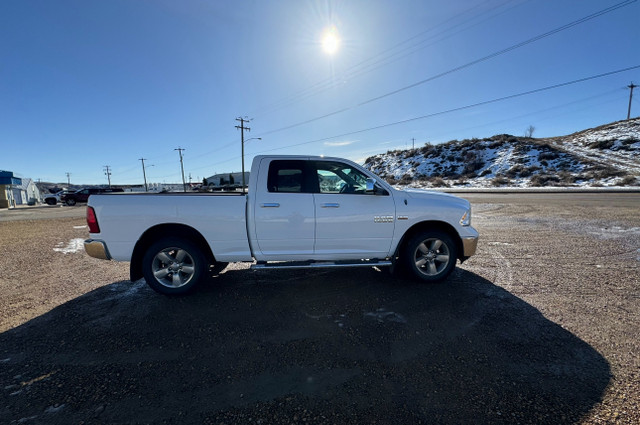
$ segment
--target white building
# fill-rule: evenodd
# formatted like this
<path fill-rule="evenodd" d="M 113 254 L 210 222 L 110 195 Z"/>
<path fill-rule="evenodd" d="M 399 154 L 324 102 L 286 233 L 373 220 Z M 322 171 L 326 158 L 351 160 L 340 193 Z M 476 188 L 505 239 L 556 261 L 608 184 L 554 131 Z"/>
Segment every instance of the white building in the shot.
<path fill-rule="evenodd" d="M 205 179 L 208 187 L 213 188 L 234 187 L 238 188 L 242 186 L 242 172 L 237 172 L 233 173 L 223 173 L 214 175 Z M 245 173 L 245 185 L 248 185 L 250 172 L 246 171 Z"/>
<path fill-rule="evenodd" d="M 12 192 L 14 201 L 16 205 L 34 205 L 41 202 L 41 196 L 40 192 L 38 188 L 32 179 L 26 178 L 21 178 L 21 184 L 12 186 Z"/>

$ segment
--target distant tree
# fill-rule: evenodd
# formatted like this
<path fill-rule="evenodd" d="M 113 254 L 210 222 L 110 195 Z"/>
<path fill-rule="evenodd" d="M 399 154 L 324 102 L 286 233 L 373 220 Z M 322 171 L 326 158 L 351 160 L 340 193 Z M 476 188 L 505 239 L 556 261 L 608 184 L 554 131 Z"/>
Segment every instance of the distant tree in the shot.
<path fill-rule="evenodd" d="M 531 138 L 532 137 L 535 130 L 535 127 L 532 125 L 530 125 L 525 131 L 524 137 L 529 138 Z"/>
<path fill-rule="evenodd" d="M 229 182 L 230 184 L 234 184 L 235 183 L 234 178 L 232 174 L 229 174 Z"/>

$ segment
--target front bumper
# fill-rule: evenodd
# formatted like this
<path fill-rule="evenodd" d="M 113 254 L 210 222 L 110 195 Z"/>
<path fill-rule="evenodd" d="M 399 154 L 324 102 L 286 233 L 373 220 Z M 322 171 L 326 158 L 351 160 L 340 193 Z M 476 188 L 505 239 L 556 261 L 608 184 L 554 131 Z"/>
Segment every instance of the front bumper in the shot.
<path fill-rule="evenodd" d="M 478 236 L 470 236 L 468 237 L 462 237 L 463 255 L 465 257 L 469 257 L 474 255 L 476 251 L 478 242 Z"/>
<path fill-rule="evenodd" d="M 100 259 L 109 260 L 111 259 L 108 249 L 104 241 L 98 240 L 89 239 L 84 241 L 84 246 L 85 250 L 89 256 Z"/>

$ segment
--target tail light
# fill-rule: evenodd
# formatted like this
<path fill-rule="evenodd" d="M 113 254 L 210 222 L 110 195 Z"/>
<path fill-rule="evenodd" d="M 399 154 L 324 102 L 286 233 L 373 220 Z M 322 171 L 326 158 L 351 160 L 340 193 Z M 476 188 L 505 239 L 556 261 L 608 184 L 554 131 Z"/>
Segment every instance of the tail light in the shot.
<path fill-rule="evenodd" d="M 100 233 L 100 230 L 95 212 L 93 207 L 87 207 L 87 213 L 86 218 L 90 233 Z"/>

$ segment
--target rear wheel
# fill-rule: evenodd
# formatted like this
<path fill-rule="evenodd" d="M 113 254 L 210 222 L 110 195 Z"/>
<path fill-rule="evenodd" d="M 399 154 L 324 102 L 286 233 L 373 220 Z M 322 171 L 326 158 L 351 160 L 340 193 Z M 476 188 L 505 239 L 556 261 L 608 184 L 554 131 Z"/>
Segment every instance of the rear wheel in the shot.
<path fill-rule="evenodd" d="M 76 204 L 76 200 L 72 198 L 70 199 L 68 199 L 65 201 L 68 206 L 74 206 Z"/>
<path fill-rule="evenodd" d="M 432 230 L 418 233 L 409 240 L 404 249 L 401 256 L 401 260 L 406 270 L 409 270 L 414 277 L 425 282 L 438 282 L 443 280 L 454 270 L 457 259 L 457 248 L 451 237 L 446 233 L 440 231 Z"/>
<path fill-rule="evenodd" d="M 45 198 L 45 203 L 49 205 L 56 205 L 57 202 L 55 198 L 47 198 L 46 200 Z"/>
<path fill-rule="evenodd" d="M 151 245 L 143 256 L 142 269 L 145 280 L 150 287 L 157 292 L 167 295 L 182 295 L 191 291 L 205 275 L 208 265 L 206 258 L 200 249 L 190 241 L 179 238 L 164 238 Z"/>

